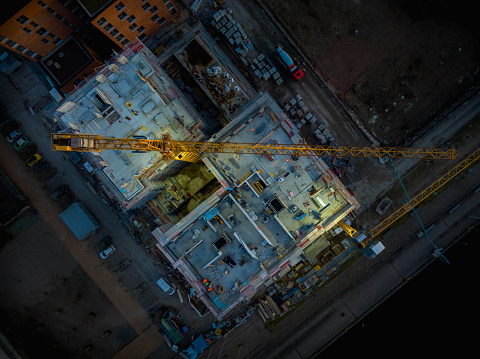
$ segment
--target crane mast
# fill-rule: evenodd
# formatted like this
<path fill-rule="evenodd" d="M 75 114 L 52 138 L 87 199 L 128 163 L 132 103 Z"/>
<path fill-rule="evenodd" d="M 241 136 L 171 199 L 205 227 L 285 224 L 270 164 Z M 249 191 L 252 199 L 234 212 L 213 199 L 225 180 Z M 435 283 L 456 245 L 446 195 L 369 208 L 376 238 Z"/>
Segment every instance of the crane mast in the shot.
<path fill-rule="evenodd" d="M 129 138 L 107 138 L 99 135 L 85 134 L 51 133 L 52 150 L 59 151 L 97 152 L 107 150 L 158 151 L 167 159 L 175 159 L 190 162 L 194 162 L 199 159 L 201 153 L 265 154 L 276 155 L 309 156 L 313 155 L 320 156 L 367 157 L 380 157 L 426 159 L 454 159 L 458 152 L 454 149 L 432 148 L 422 148 L 374 147 L 309 145 L 305 143 L 293 144 L 282 144 L 214 142 L 180 141 L 172 140 L 169 134 L 163 135 L 161 139 Z"/>

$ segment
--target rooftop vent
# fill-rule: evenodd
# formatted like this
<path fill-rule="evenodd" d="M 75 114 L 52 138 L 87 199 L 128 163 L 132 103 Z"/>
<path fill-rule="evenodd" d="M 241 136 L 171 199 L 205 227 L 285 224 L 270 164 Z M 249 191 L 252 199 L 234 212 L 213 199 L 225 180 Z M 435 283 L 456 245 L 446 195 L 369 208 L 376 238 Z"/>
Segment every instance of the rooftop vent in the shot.
<path fill-rule="evenodd" d="M 128 59 L 125 56 L 121 55 L 120 57 L 119 55 L 118 62 L 124 65 L 128 63 Z"/>
<path fill-rule="evenodd" d="M 112 64 L 109 66 L 109 70 L 113 72 L 119 73 L 120 71 L 120 70 L 119 66 L 115 64 Z"/>

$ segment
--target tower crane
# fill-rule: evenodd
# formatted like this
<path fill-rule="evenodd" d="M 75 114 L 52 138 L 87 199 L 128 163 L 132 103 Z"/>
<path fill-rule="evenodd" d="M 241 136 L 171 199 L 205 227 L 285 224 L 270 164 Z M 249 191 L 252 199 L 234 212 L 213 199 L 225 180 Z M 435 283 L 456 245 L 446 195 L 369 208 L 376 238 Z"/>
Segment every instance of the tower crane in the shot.
<path fill-rule="evenodd" d="M 385 230 L 388 227 L 407 213 L 424 200 L 467 168 L 475 162 L 480 159 L 480 148 L 479 148 L 468 156 L 461 162 L 446 173 L 400 208 L 379 224 L 366 233 L 360 232 L 341 220 L 336 223 L 341 228 L 351 237 L 364 247 L 375 237 Z"/>
<path fill-rule="evenodd" d="M 137 136 L 130 138 L 108 138 L 98 135 L 86 134 L 51 133 L 51 149 L 57 151 L 100 152 L 104 150 L 129 150 L 141 152 L 148 151 L 156 151 L 161 153 L 166 160 L 172 159 L 190 162 L 197 162 L 203 153 L 265 154 L 276 155 L 308 156 L 312 155 L 321 156 L 366 157 L 383 157 L 421 159 L 454 159 L 458 154 L 455 149 L 433 148 L 427 148 L 371 147 L 308 145 L 303 141 L 298 144 L 280 144 L 215 142 L 175 141 L 167 134 L 158 139 L 153 140 Z"/>

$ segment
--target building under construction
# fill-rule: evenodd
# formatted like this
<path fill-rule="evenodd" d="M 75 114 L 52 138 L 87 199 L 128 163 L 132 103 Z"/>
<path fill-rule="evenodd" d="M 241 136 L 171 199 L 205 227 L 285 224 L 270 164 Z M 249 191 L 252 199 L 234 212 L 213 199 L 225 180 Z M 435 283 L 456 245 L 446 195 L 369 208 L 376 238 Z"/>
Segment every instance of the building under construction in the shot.
<path fill-rule="evenodd" d="M 103 67 L 83 85 L 70 94 L 57 110 L 61 122 L 68 132 L 79 133 L 98 134 L 106 137 L 133 138 L 138 137 L 155 139 L 166 133 L 176 140 L 203 140 L 202 121 L 174 84 L 161 68 L 156 67 L 154 55 L 138 40 L 112 59 L 108 65 Z M 144 204 L 149 199 L 154 198 L 156 193 L 165 187 L 161 181 L 177 172 L 186 163 L 179 161 L 161 161 L 162 157 L 156 152 L 141 153 L 118 151 L 105 151 L 101 153 L 95 153 L 88 158 L 102 182 L 121 205 L 127 210 Z"/>
<path fill-rule="evenodd" d="M 360 205 L 321 158 L 314 156 L 273 155 L 267 152 L 258 154 L 202 153 L 197 164 L 169 159 L 154 151 L 105 150 L 90 155 L 89 159 L 125 209 L 146 205 L 157 218 L 157 228 L 152 233 L 160 250 L 191 286 L 190 294 L 201 300 L 217 318 L 221 318 L 239 303 L 250 299 L 261 285 L 273 283 L 301 263 L 316 264 L 320 253 L 328 251 L 332 244 L 331 239 L 342 230 L 335 224 Z M 229 121 L 208 140 L 202 132 L 203 122 L 173 82 L 160 67 L 162 57 L 156 57 L 139 42 L 132 44 L 65 100 L 58 109 L 61 121 L 70 132 L 100 135 L 104 137 L 157 139 L 168 133 L 173 140 L 209 141 L 235 143 L 292 144 L 303 142 L 297 129 L 268 93 L 256 93 L 218 50 L 208 46 L 214 42 L 200 25 L 196 25 L 173 50 L 181 62 L 209 94 L 210 98 Z M 190 55 L 200 48 L 205 50 L 201 58 Z M 347 241 L 342 248 L 348 248 L 351 243 Z"/>

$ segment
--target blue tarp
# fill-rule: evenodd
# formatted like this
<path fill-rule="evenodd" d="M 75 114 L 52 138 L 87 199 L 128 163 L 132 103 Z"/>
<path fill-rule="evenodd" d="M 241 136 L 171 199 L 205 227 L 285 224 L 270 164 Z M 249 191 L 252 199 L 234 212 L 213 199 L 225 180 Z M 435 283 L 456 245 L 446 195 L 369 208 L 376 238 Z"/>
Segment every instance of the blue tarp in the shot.
<path fill-rule="evenodd" d="M 205 339 L 203 336 L 203 334 L 200 334 L 192 343 L 192 345 L 194 348 L 198 353 L 202 353 L 209 345 L 209 344 Z"/>
<path fill-rule="evenodd" d="M 203 219 L 206 221 L 208 221 L 217 215 L 219 212 L 217 208 L 213 207 L 203 215 Z"/>

